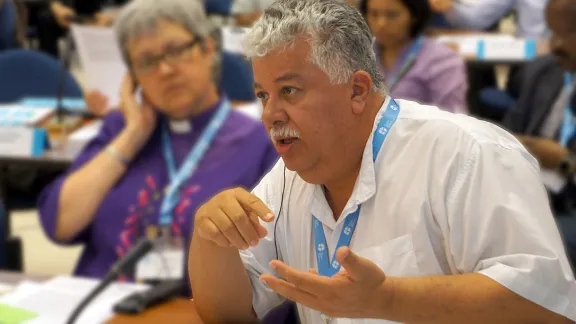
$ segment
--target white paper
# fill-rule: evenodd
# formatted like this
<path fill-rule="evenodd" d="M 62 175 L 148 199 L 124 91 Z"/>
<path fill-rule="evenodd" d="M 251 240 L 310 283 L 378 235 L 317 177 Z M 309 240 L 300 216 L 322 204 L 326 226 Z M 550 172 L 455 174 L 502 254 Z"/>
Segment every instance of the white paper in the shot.
<path fill-rule="evenodd" d="M 222 35 L 223 49 L 230 52 L 238 54 L 243 55 L 245 54 L 244 42 L 249 28 L 233 27 L 223 27 L 221 29 Z"/>
<path fill-rule="evenodd" d="M 113 28 L 95 27 L 91 27 L 72 25 L 72 33 L 87 80 L 90 88 L 98 90 L 108 97 L 110 106 L 114 107 L 120 104 L 119 94 L 122 80 L 127 70 L 122 58 L 121 51 L 118 45 Z"/>
<path fill-rule="evenodd" d="M 34 129 L 26 127 L 0 127 L 0 153 L 5 156 L 29 157 L 33 155 L 34 135 Z"/>
<path fill-rule="evenodd" d="M 15 287 L 9 284 L 4 283 L 0 282 L 0 296 L 10 291 L 14 290 Z"/>
<path fill-rule="evenodd" d="M 55 109 L 46 107 L 45 108 L 39 107 L 27 107 L 20 105 L 0 105 L 0 126 L 32 126 L 37 124 L 46 118 L 55 111 Z"/>
<path fill-rule="evenodd" d="M 506 38 L 488 38 L 484 40 L 484 59 L 489 60 L 505 60 L 509 59 L 514 60 L 520 60 L 526 58 L 526 41 L 522 39 Z"/>
<path fill-rule="evenodd" d="M 0 298 L 1 303 L 25 309 L 38 314 L 37 318 L 27 322 L 27 324 L 65 324 L 74 309 L 91 290 L 98 284 L 98 280 L 66 277 L 58 277 L 45 283 L 22 290 L 18 289 L 14 292 Z M 147 290 L 149 287 L 145 285 L 115 283 L 102 292 L 82 313 L 76 323 L 89 324 L 100 324 L 113 317 L 113 305 L 132 293 Z"/>

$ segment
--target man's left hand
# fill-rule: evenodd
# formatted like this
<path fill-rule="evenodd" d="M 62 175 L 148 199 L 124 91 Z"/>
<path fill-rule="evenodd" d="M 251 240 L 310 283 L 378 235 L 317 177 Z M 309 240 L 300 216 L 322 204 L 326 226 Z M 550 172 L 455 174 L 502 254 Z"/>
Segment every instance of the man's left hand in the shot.
<path fill-rule="evenodd" d="M 286 280 L 278 279 L 272 275 L 266 274 L 260 277 L 261 281 L 271 289 L 283 296 L 298 303 L 319 311 L 328 317 L 337 318 L 378 318 L 392 303 L 393 296 L 387 286 L 385 273 L 374 263 L 351 252 L 346 246 L 337 251 L 336 258 L 344 269 L 332 277 L 319 276 L 314 270 L 306 272 L 297 270 L 280 261 L 275 260 L 270 263 L 271 267 Z"/>

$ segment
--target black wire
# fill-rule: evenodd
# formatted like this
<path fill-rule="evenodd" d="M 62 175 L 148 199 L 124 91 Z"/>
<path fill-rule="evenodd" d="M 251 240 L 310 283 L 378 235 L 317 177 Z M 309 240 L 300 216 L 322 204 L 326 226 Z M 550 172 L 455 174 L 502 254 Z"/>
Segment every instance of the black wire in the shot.
<path fill-rule="evenodd" d="M 276 237 L 276 229 L 278 224 L 280 220 L 283 204 L 286 181 L 286 166 L 284 166 L 283 179 L 283 185 L 281 199 L 280 207 L 278 213 L 275 225 L 274 226 L 274 239 L 276 254 L 276 259 L 279 260 L 279 255 L 277 242 Z"/>

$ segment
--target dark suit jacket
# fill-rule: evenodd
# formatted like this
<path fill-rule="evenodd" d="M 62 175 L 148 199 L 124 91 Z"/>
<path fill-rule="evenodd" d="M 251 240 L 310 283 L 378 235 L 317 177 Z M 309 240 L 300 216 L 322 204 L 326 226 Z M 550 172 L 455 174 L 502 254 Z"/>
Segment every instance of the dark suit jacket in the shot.
<path fill-rule="evenodd" d="M 521 72 L 522 85 L 519 99 L 511 110 L 504 119 L 502 126 L 514 134 L 539 137 L 541 129 L 551 111 L 558 96 L 564 84 L 564 69 L 557 64 L 553 56 L 544 56 L 533 61 L 525 66 Z M 568 179 L 568 185 L 558 194 L 550 194 L 551 204 L 556 215 L 565 214 L 576 214 L 576 185 L 573 179 Z M 576 154 L 576 146 L 572 140 L 569 148 Z"/>
<path fill-rule="evenodd" d="M 533 61 L 525 66 L 521 72 L 522 85 L 519 99 L 503 121 L 503 127 L 515 134 L 534 136 L 539 136 L 541 128 L 552 108 L 563 86 L 563 75 L 564 71 L 556 62 L 554 56 L 544 56 Z"/>

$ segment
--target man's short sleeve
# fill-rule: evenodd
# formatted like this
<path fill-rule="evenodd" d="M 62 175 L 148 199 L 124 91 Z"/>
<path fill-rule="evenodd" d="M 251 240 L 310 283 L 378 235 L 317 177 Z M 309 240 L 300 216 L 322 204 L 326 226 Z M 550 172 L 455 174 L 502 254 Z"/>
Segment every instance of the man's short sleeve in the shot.
<path fill-rule="evenodd" d="M 542 184 L 537 163 L 513 138 L 502 137 L 500 143 L 466 140 L 465 151 L 459 158 L 459 171 L 447 193 L 446 202 L 447 225 L 444 231 L 453 265 L 460 273 L 480 273 L 494 280 L 519 295 L 554 312 L 576 321 L 576 284 L 554 219 L 551 212 L 545 188 Z"/>

